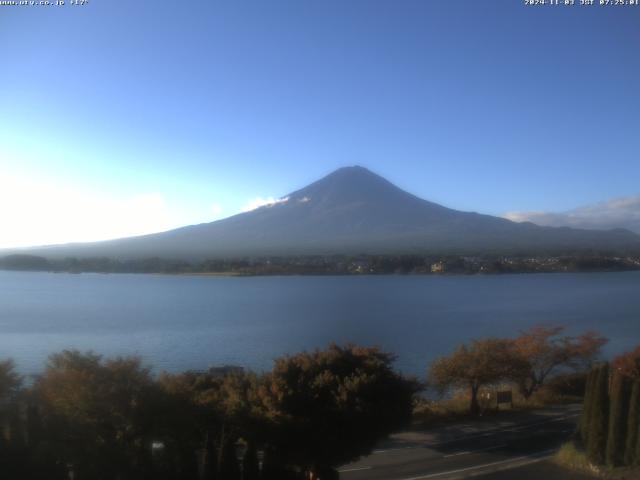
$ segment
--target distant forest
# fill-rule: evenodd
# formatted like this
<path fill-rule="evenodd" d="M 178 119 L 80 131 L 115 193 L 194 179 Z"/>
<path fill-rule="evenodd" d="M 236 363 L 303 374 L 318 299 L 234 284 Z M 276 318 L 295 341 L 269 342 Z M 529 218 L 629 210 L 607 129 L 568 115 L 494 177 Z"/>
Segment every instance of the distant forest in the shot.
<path fill-rule="evenodd" d="M 570 272 L 617 271 L 640 270 L 640 257 L 615 257 L 603 255 L 551 256 L 499 256 L 495 255 L 475 256 L 386 255 L 352 255 L 263 257 L 224 259 L 211 259 L 193 262 L 182 260 L 153 257 L 141 259 L 81 258 L 48 259 L 44 257 L 24 254 L 15 254 L 0 257 L 0 269 L 6 270 L 27 271 L 121 273 L 209 274 L 232 275 L 349 275 L 372 274 L 446 274 Z"/>

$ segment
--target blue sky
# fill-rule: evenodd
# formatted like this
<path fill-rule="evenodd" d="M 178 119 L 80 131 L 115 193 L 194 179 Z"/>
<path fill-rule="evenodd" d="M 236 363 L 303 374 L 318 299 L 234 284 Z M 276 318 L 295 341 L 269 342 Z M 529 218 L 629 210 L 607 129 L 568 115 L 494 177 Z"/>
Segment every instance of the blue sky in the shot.
<path fill-rule="evenodd" d="M 359 0 L 231 1 L 197 0 L 182 2 L 91 0 L 86 6 L 0 6 L 0 217 L 6 227 L 0 247 L 110 238 L 208 221 L 240 212 L 258 199 L 282 196 L 344 165 L 362 164 L 418 196 L 455 208 L 501 215 L 507 212 L 561 212 L 620 197 L 635 198 L 640 192 L 640 7 L 525 6 L 520 1 L 363 1 Z"/>

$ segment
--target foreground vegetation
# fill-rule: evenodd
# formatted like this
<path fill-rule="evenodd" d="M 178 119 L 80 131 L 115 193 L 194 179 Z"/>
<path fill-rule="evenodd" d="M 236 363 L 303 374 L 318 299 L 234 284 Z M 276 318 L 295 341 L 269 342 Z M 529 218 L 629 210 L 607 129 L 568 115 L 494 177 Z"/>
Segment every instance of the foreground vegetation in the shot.
<path fill-rule="evenodd" d="M 511 383 L 517 386 L 519 392 L 526 402 L 544 386 L 546 381 L 559 371 L 571 370 L 576 371 L 588 369 L 597 357 L 602 347 L 608 340 L 594 332 L 588 332 L 578 337 L 562 336 L 563 327 L 535 326 L 515 339 L 501 338 L 490 338 L 472 341 L 469 345 L 462 345 L 451 355 L 437 359 L 429 368 L 429 383 L 442 393 L 447 392 L 454 388 L 468 391 L 470 413 L 475 414 L 480 412 L 480 394 L 482 388 L 503 383 Z"/>
<path fill-rule="evenodd" d="M 399 376 L 391 368 L 393 356 L 374 348 L 332 346 L 325 350 L 279 358 L 271 372 L 259 376 L 233 367 L 178 374 L 162 374 L 155 379 L 137 358 L 104 359 L 95 354 L 66 351 L 52 356 L 45 371 L 30 388 L 23 390 L 10 362 L 3 363 L 0 375 L 0 389 L 14 402 L 5 411 L 5 436 L 1 451 L 4 478 L 65 479 L 72 473 L 75 479 L 237 479 L 242 469 L 244 480 L 302 478 L 308 471 L 325 479 L 338 478 L 333 467 L 368 453 L 380 438 L 407 425 L 411 419 L 412 400 L 419 387 L 416 381 Z"/>
<path fill-rule="evenodd" d="M 587 377 L 583 412 L 575 440 L 563 446 L 556 456 L 555 461 L 562 465 L 573 469 L 591 473 L 600 478 L 621 479 L 640 478 L 640 346 L 636 349 L 615 358 L 611 364 L 603 363 L 592 369 Z"/>
<path fill-rule="evenodd" d="M 579 396 L 584 389 L 585 371 L 592 365 L 606 339 L 591 331 L 576 337 L 563 335 L 563 328 L 537 326 L 512 339 L 492 338 L 476 340 L 433 362 L 428 371 L 428 386 L 448 396 L 444 402 L 435 402 L 416 395 L 425 385 L 396 373 L 392 367 L 394 356 L 377 348 L 333 345 L 325 349 L 278 358 L 270 372 L 257 374 L 235 367 L 214 368 L 207 371 L 155 375 L 135 357 L 105 358 L 90 352 L 65 351 L 51 356 L 44 372 L 26 387 L 10 361 L 0 362 L 0 423 L 3 433 L 0 443 L 0 464 L 8 479 L 38 479 L 115 480 L 138 479 L 191 479 L 226 480 L 337 478 L 336 467 L 370 453 L 379 440 L 418 421 L 422 426 L 460 417 L 464 401 L 464 415 L 475 416 L 497 407 L 495 396 L 484 394 L 497 389 L 516 389 L 515 399 L 521 405 L 537 406 L 539 401 L 556 401 L 566 395 Z"/>
<path fill-rule="evenodd" d="M 555 463 L 571 470 L 593 475 L 598 477 L 601 473 L 601 470 L 589 461 L 584 451 L 578 447 L 574 442 L 570 442 L 563 444 L 555 455 L 553 459 Z"/>
<path fill-rule="evenodd" d="M 611 365 L 605 363 L 592 370 L 588 376 L 583 414 L 579 430 L 579 440 L 590 462 L 596 465 L 607 465 L 612 467 L 640 465 L 640 346 L 637 349 L 614 359 Z"/>

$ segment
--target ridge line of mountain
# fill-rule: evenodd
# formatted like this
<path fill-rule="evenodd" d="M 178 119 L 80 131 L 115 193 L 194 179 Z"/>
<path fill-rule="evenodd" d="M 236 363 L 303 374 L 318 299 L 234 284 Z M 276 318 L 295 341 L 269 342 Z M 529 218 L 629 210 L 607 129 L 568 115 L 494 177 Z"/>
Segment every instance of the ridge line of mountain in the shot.
<path fill-rule="evenodd" d="M 487 254 L 517 255 L 562 254 L 620 255 L 640 253 L 640 236 L 625 229 L 601 230 L 583 230 L 564 227 L 543 227 L 528 222 L 516 223 L 504 218 L 472 212 L 457 211 L 418 197 L 399 188 L 387 180 L 363 167 L 355 166 L 339 169 L 305 187 L 296 190 L 273 204 L 213 222 L 187 226 L 163 232 L 105 241 L 13 249 L 1 253 L 26 253 L 56 259 L 67 257 L 87 258 L 104 257 L 123 260 L 155 257 L 195 261 L 211 258 L 224 258 L 315 255 L 349 255 L 360 254 L 377 255 L 418 254 L 470 255 Z"/>

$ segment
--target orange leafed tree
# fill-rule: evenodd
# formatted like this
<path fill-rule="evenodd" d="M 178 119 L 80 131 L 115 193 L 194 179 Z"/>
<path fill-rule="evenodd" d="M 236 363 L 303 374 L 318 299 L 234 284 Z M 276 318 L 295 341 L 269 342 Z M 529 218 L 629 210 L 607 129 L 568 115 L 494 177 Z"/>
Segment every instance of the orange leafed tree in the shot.
<path fill-rule="evenodd" d="M 613 369 L 621 374 L 631 378 L 640 379 L 640 345 L 633 350 L 620 355 L 613 360 Z"/>
<path fill-rule="evenodd" d="M 432 363 L 429 372 L 429 383 L 443 393 L 452 388 L 463 388 L 468 389 L 470 396 L 470 413 L 477 414 L 480 410 L 478 400 L 478 394 L 481 387 L 498 383 L 505 380 L 511 380 L 522 377 L 526 372 L 528 365 L 520 355 L 515 351 L 511 340 L 496 338 L 488 338 L 479 340 L 474 340 L 468 345 L 461 345 L 451 355 L 439 358 Z"/>
<path fill-rule="evenodd" d="M 518 380 L 520 390 L 523 395 L 527 399 L 541 387 L 550 374 L 563 367 L 575 369 L 588 368 L 599 354 L 602 347 L 609 340 L 595 332 L 591 331 L 576 337 L 566 336 L 560 336 L 565 327 L 559 326 L 545 326 L 537 325 L 524 332 L 513 342 L 516 350 L 526 361 L 529 366 L 526 374 Z"/>

